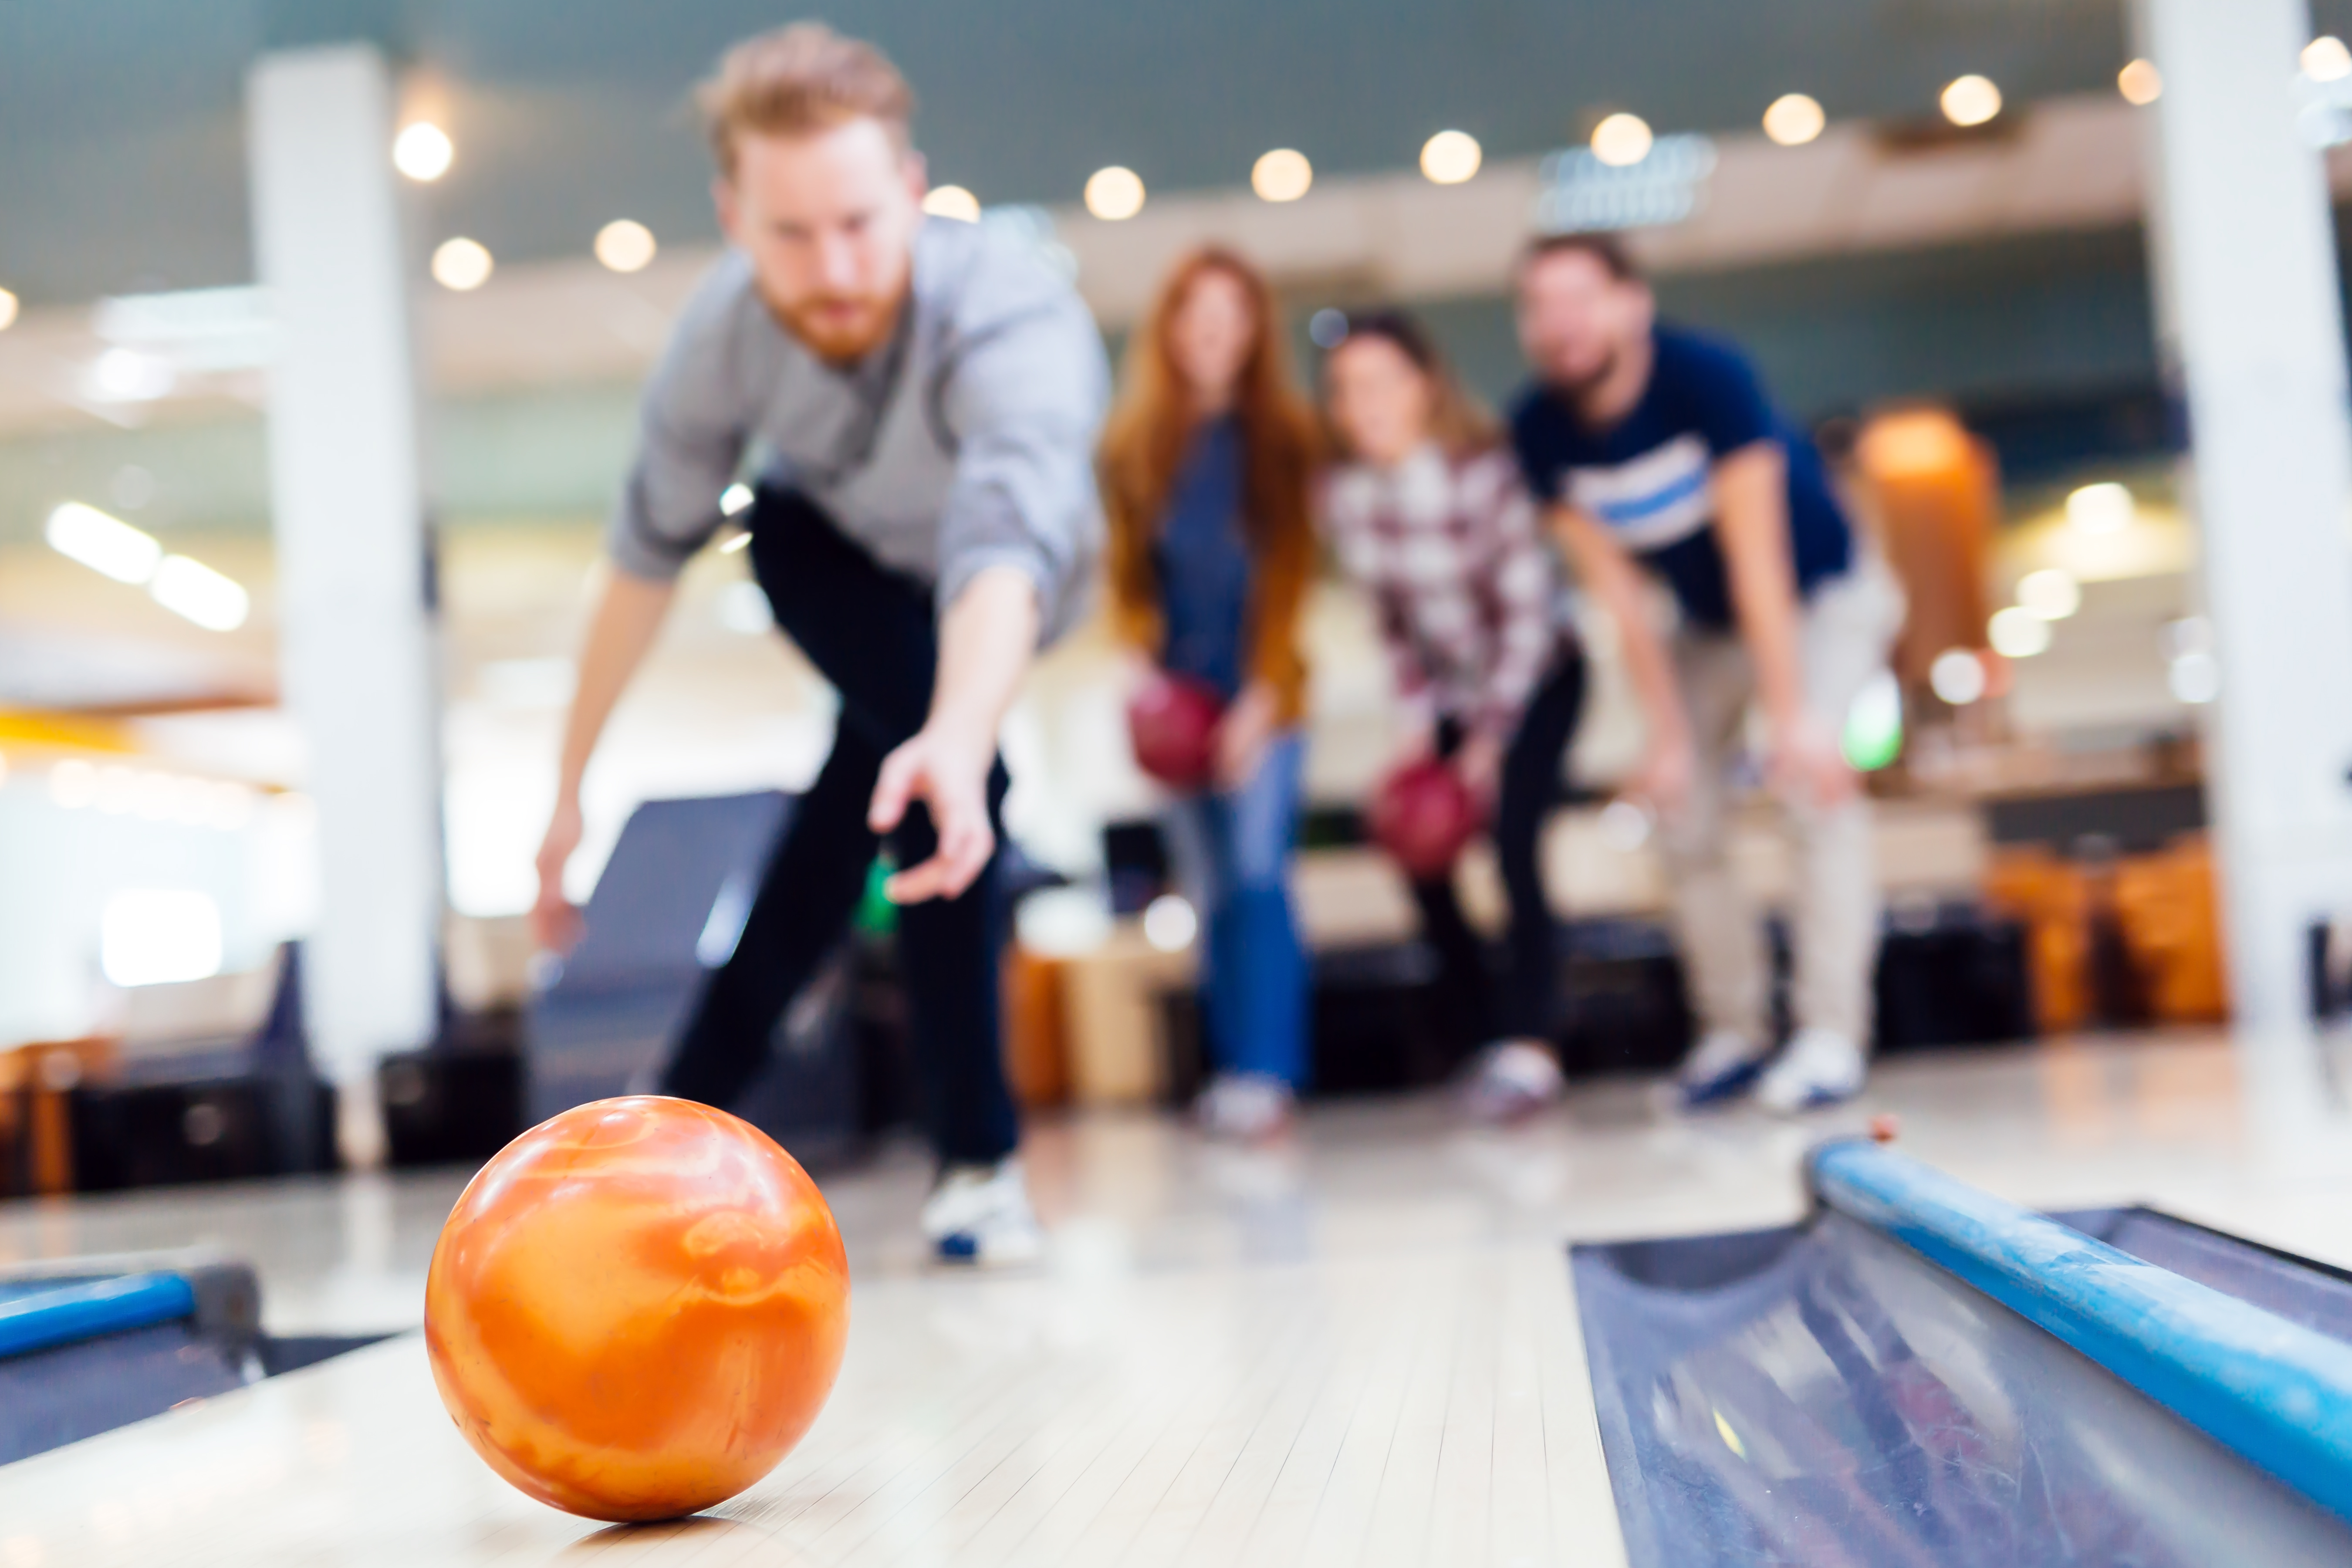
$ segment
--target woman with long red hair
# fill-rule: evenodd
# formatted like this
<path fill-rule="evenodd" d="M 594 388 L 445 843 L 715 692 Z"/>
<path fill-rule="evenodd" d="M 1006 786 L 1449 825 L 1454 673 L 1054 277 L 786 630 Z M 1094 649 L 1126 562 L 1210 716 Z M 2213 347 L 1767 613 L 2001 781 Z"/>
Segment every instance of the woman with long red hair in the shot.
<path fill-rule="evenodd" d="M 1204 1021 L 1215 1072 L 1198 1110 L 1211 1134 L 1249 1140 L 1285 1127 L 1306 1068 L 1307 963 L 1288 898 L 1287 864 L 1299 811 L 1306 679 L 1297 627 L 1316 552 L 1307 503 L 1317 454 L 1316 418 L 1293 383 L 1276 300 L 1262 274 L 1239 254 L 1214 246 L 1192 252 L 1173 268 L 1126 351 L 1122 386 L 1100 447 L 1110 596 L 1117 629 L 1168 678 L 1204 689 L 1221 705 L 1208 783 L 1179 795 L 1167 820 L 1178 876 L 1202 916 Z"/>

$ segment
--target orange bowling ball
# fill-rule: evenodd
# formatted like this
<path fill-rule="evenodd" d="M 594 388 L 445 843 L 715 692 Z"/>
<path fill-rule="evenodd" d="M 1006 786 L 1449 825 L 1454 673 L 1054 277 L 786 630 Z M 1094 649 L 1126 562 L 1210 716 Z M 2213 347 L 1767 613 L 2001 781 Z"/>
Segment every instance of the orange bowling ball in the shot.
<path fill-rule="evenodd" d="M 682 1516 L 730 1498 L 768 1473 L 806 1432 L 834 1385 L 845 1345 L 849 1286 L 844 1247 L 829 1207 L 799 1163 L 762 1132 L 730 1114 L 686 1100 L 638 1095 L 578 1106 L 521 1134 L 474 1176 L 444 1226 L 426 1281 L 425 1337 L 435 1384 L 461 1432 L 494 1470 L 530 1496 L 576 1514 L 619 1522 Z"/>

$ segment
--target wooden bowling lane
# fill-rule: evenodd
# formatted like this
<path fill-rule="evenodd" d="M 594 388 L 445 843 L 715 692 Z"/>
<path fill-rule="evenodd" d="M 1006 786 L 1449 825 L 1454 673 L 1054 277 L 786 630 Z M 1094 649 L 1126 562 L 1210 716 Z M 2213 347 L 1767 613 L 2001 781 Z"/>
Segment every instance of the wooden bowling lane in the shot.
<path fill-rule="evenodd" d="M 1419 1253 L 1164 1273 L 1092 1267 L 1083 1228 L 1056 1274 L 1025 1279 L 887 1276 L 859 1289 L 845 1374 L 828 1408 L 801 1448 L 753 1490 L 686 1524 L 608 1529 L 535 1504 L 499 1482 L 464 1445 L 437 1403 L 415 1334 L 0 1470 L 0 1566 L 273 1563 L 520 1565 L 595 1555 L 617 1563 L 729 1564 L 1622 1563 L 1562 1253 L 1548 1243 L 1518 1241 Z"/>
<path fill-rule="evenodd" d="M 1812 1139 L 1895 1113 L 1906 1151 L 2008 1198 L 2058 1208 L 2140 1200 L 2313 1258 L 2352 1263 L 2352 1138 L 2298 1100 L 2294 1119 L 2272 1128 L 2219 1037 L 2070 1041 L 2042 1049 L 1889 1058 L 1860 1107 L 1790 1124 L 1745 1108 L 1697 1119 L 1674 1114 L 1663 1085 L 1584 1086 L 1563 1111 L 1505 1134 L 1468 1131 L 1439 1100 L 1317 1105 L 1289 1159 L 1207 1150 L 1174 1119 L 1137 1114 L 1039 1119 L 1024 1149 L 1057 1254 L 1050 1275 L 993 1279 L 921 1273 L 911 1227 L 928 1168 L 908 1150 L 824 1184 L 852 1258 L 852 1331 L 842 1383 L 803 1447 L 764 1482 L 704 1522 L 617 1532 L 541 1508 L 496 1480 L 447 1424 L 415 1335 L 0 1470 L 0 1568 L 121 1563 L 536 1564 L 590 1551 L 651 1563 L 1609 1563 L 1622 1561 L 1565 1271 L 1564 1239 L 1691 1234 L 1789 1223 L 1804 1209 L 1797 1163 Z M 204 1242 L 257 1264 L 273 1331 L 355 1332 L 415 1324 L 433 1238 L 462 1178 L 437 1173 L 0 1205 L 0 1256 L 13 1260 Z"/>

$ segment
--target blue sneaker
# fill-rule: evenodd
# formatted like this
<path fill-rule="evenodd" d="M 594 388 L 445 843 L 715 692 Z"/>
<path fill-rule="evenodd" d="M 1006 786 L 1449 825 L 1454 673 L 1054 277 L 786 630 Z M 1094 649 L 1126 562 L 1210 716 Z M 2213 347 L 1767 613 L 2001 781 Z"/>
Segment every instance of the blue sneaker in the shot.
<path fill-rule="evenodd" d="M 1034 1263 L 1044 1255 L 1044 1237 L 1028 1197 L 1019 1158 L 1010 1157 L 993 1166 L 954 1166 L 946 1171 L 924 1205 L 919 1224 L 938 1262 L 962 1266 L 1000 1267 Z"/>
<path fill-rule="evenodd" d="M 1839 1104 L 1854 1098 L 1862 1089 L 1866 1073 L 1865 1056 L 1854 1041 L 1832 1030 L 1820 1027 L 1800 1028 L 1758 1086 L 1757 1100 L 1769 1110 L 1787 1115 Z"/>
<path fill-rule="evenodd" d="M 1534 1039 L 1507 1039 L 1490 1046 L 1475 1059 L 1462 1092 L 1465 1110 L 1475 1120 L 1496 1125 L 1517 1121 L 1560 1100 L 1565 1092 L 1563 1077 L 1551 1048 Z"/>
<path fill-rule="evenodd" d="M 1676 1075 L 1684 1108 L 1693 1110 L 1727 1101 L 1746 1092 L 1760 1077 L 1769 1048 L 1744 1035 L 1729 1029 L 1710 1030 L 1685 1058 Z"/>

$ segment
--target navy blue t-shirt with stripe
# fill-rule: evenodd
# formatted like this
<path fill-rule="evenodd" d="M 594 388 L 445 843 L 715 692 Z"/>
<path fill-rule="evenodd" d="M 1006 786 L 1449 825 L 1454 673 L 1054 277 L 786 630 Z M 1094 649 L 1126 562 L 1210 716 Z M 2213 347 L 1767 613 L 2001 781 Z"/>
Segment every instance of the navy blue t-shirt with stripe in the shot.
<path fill-rule="evenodd" d="M 1822 460 L 1811 439 L 1775 414 L 1747 359 L 1728 345 L 1663 324 L 1654 329 L 1654 362 L 1647 386 L 1631 412 L 1605 430 L 1590 427 L 1552 389 L 1538 384 L 1521 395 L 1511 419 L 1514 444 L 1529 491 L 1542 501 L 1568 503 L 1597 520 L 1673 589 L 1686 619 L 1710 628 L 1728 628 L 1734 620 L 1724 560 L 1714 533 L 1713 461 L 1766 438 L 1780 441 L 1787 454 L 1789 525 L 1795 577 L 1801 595 L 1850 568 L 1853 553 L 1853 531 L 1830 489 Z"/>

